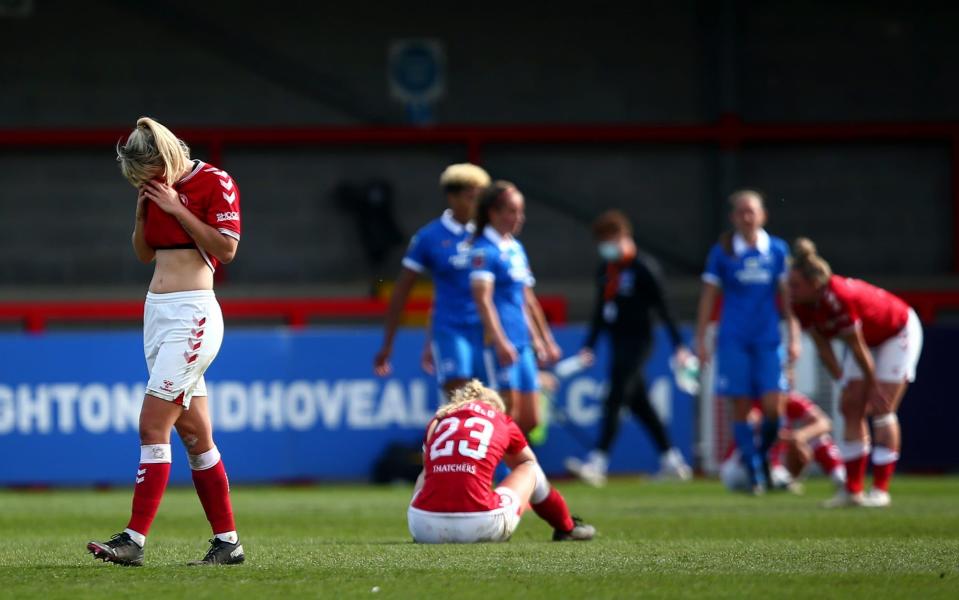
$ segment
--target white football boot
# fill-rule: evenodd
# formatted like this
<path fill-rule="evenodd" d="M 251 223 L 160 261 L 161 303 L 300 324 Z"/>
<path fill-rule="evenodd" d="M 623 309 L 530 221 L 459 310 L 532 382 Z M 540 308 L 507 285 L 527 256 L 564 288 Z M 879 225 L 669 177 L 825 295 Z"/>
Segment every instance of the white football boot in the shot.
<path fill-rule="evenodd" d="M 585 483 L 594 487 L 604 487 L 607 482 L 607 478 L 608 460 L 605 454 L 598 451 L 591 452 L 587 461 L 583 461 L 575 457 L 569 457 L 563 462 L 568 472 L 575 476 Z"/>
<path fill-rule="evenodd" d="M 662 479 L 673 479 L 681 481 L 690 481 L 693 475 L 692 470 L 686 462 L 677 448 L 670 448 L 667 452 L 663 453 L 660 458 L 660 469 L 657 474 L 657 478 Z"/>
<path fill-rule="evenodd" d="M 832 498 L 823 502 L 821 506 L 828 509 L 863 506 L 865 501 L 864 493 L 860 492 L 853 494 L 849 494 L 847 490 L 843 488 L 836 493 Z"/>
<path fill-rule="evenodd" d="M 891 498 L 888 492 L 873 488 L 864 497 L 862 506 L 873 508 L 883 508 L 891 505 Z"/>

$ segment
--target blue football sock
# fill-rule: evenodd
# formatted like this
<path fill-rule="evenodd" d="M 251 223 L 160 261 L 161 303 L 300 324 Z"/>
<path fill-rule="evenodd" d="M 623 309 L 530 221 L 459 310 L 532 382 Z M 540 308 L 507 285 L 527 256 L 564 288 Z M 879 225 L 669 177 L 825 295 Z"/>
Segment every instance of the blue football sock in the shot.
<path fill-rule="evenodd" d="M 749 477 L 750 484 L 753 486 L 764 484 L 764 479 L 762 471 L 761 458 L 756 447 L 754 432 L 749 423 L 744 421 L 738 421 L 733 424 L 734 438 L 741 457 L 741 461 L 744 466 Z"/>
<path fill-rule="evenodd" d="M 770 450 L 775 443 L 778 437 L 778 433 L 780 426 L 780 420 L 777 418 L 764 417 L 761 426 L 761 439 L 760 452 L 764 455 Z"/>

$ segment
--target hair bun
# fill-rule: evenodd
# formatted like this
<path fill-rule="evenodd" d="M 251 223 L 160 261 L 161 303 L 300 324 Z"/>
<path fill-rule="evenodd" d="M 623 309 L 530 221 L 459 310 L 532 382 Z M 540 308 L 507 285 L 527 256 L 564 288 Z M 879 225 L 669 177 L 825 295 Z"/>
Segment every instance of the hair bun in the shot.
<path fill-rule="evenodd" d="M 817 249 L 815 244 L 809 238 L 803 237 L 798 237 L 793 244 L 793 254 L 796 259 L 806 259 L 817 255 Z"/>

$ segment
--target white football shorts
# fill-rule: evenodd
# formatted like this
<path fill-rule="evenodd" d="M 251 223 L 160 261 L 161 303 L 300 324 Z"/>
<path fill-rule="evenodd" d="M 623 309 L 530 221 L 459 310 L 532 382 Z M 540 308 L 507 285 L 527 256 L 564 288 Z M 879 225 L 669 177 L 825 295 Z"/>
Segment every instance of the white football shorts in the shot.
<path fill-rule="evenodd" d="M 161 294 L 147 293 L 144 314 L 144 352 L 150 377 L 146 388 L 147 394 L 179 404 L 188 410 L 192 396 L 206 396 L 207 392 L 203 375 L 218 353 L 222 342 L 224 330 L 222 313 L 212 289 Z"/>
<path fill-rule="evenodd" d="M 434 544 L 441 543 L 461 543 L 504 542 L 509 540 L 518 525 L 522 508 L 517 493 L 511 489 L 502 486 L 493 490 L 500 498 L 500 507 L 491 511 L 455 513 L 440 513 L 421 510 L 410 506 L 408 510 L 408 526 L 414 542 Z"/>
<path fill-rule="evenodd" d="M 870 348 L 874 359 L 877 380 L 881 382 L 898 383 L 905 381 L 914 382 L 916 375 L 916 370 L 923 344 L 923 332 L 920 320 L 914 310 L 910 308 L 907 323 L 897 334 L 876 347 Z M 844 355 L 842 383 L 863 379 L 863 374 L 851 350 L 847 348 Z"/>

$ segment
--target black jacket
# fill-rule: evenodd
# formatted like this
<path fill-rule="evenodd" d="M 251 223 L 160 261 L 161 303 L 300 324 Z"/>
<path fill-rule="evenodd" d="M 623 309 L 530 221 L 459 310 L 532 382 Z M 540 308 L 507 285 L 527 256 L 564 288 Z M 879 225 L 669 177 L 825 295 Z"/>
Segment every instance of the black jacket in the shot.
<path fill-rule="evenodd" d="M 637 257 L 625 264 L 611 264 L 605 260 L 600 266 L 596 276 L 596 299 L 585 347 L 594 348 L 599 335 L 604 331 L 608 331 L 614 343 L 648 344 L 651 340 L 653 311 L 657 313 L 667 328 L 674 347 L 678 347 L 682 342 L 676 325 L 665 302 L 661 271 L 653 258 L 638 252 Z"/>

